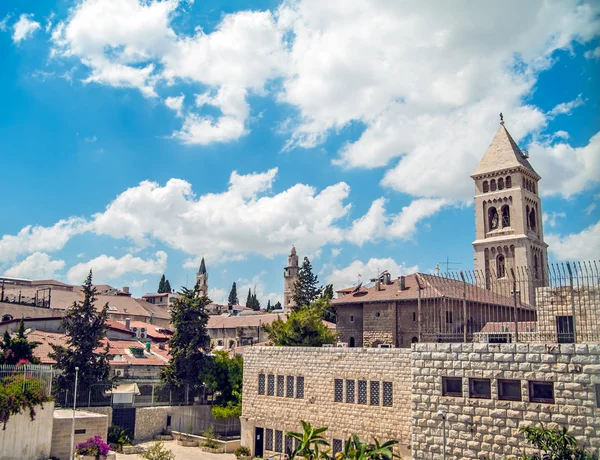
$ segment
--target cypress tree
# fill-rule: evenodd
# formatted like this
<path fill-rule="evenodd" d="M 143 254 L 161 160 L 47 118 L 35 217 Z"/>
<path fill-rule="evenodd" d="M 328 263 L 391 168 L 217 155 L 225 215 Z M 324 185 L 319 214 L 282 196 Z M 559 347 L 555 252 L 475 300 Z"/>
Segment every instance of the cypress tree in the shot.
<path fill-rule="evenodd" d="M 237 292 L 236 282 L 233 282 L 231 290 L 229 296 L 228 300 L 228 304 L 229 306 L 238 305 L 239 303 Z"/>
<path fill-rule="evenodd" d="M 29 342 L 25 334 L 24 320 L 21 318 L 17 332 L 17 336 L 13 339 L 7 330 L 5 331 L 3 340 L 0 344 L 0 364 L 11 364 L 13 365 L 25 362 L 35 364 L 39 364 L 39 359 L 33 356 L 33 349 L 39 345 L 39 342 Z"/>
<path fill-rule="evenodd" d="M 164 293 L 171 293 L 172 289 L 169 280 L 166 280 L 165 282 L 164 289 Z"/>
<path fill-rule="evenodd" d="M 166 283 L 165 275 L 163 274 L 159 282 L 159 287 L 158 285 L 157 293 L 163 293 L 165 288 L 165 281 Z"/>
<path fill-rule="evenodd" d="M 246 303 L 246 307 L 249 308 L 253 308 L 252 299 L 252 295 L 251 290 L 249 287 L 248 295 Z"/>
<path fill-rule="evenodd" d="M 268 301 L 266 309 L 267 312 L 271 312 L 272 310 L 272 308 L 271 303 L 269 298 Z"/>
<path fill-rule="evenodd" d="M 313 273 L 312 266 L 308 258 L 304 257 L 303 263 L 298 272 L 298 278 L 294 286 L 293 299 L 296 305 L 292 310 L 297 310 L 305 306 L 309 305 L 312 301 L 316 300 L 322 290 L 319 286 L 318 277 Z"/>

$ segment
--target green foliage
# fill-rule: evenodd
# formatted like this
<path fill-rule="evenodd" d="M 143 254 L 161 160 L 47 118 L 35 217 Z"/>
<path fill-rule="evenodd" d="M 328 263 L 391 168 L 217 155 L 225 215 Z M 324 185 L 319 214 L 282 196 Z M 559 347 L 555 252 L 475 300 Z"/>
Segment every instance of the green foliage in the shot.
<path fill-rule="evenodd" d="M 282 308 L 281 302 L 279 300 L 274 306 L 273 310 L 281 310 Z"/>
<path fill-rule="evenodd" d="M 0 380 L 0 421 L 3 425 L 5 431 L 7 422 L 12 415 L 18 414 L 28 409 L 31 420 L 35 420 L 35 407 L 51 400 L 51 398 L 45 394 L 45 386 L 43 382 L 38 379 L 29 377 L 23 374 L 15 374 Z"/>
<path fill-rule="evenodd" d="M 327 285 L 326 285 L 321 294 L 321 297 L 325 299 L 326 300 L 332 300 L 334 297 L 333 284 L 329 284 Z"/>
<path fill-rule="evenodd" d="M 323 315 L 323 319 L 329 322 L 336 323 L 336 312 L 335 307 L 331 306 L 331 301 L 334 297 L 333 284 L 328 284 L 323 290 L 320 297 L 327 305 L 324 311 Z"/>
<path fill-rule="evenodd" d="M 108 303 L 97 312 L 95 305 L 97 292 L 92 283 L 92 272 L 91 270 L 83 285 L 84 301 L 74 303 L 68 310 L 60 324 L 67 334 L 67 347 L 52 344 L 53 352 L 48 355 L 56 361 L 56 367 L 63 372 L 56 377 L 55 389 L 73 391 L 75 378 L 75 368 L 79 366 L 78 383 L 78 392 L 86 393 L 92 384 L 111 383 L 110 368 L 108 360 L 109 347 L 108 343 L 102 352 L 102 341 L 106 335 L 106 324 Z"/>
<path fill-rule="evenodd" d="M 171 323 L 176 331 L 169 340 L 169 349 L 170 359 L 169 364 L 161 370 L 160 377 L 163 382 L 177 386 L 187 384 L 194 388 L 202 387 L 202 376 L 210 360 L 205 351 L 209 351 L 210 341 L 206 328 L 208 317 L 205 307 L 211 302 L 206 296 L 200 297 L 197 288 L 192 289 L 182 288 L 179 296 L 173 303 L 171 307 Z"/>
<path fill-rule="evenodd" d="M 249 289 L 246 303 L 246 307 L 256 311 L 260 310 L 261 305 L 260 304 L 259 300 L 257 298 L 256 294 L 251 292 L 251 289 Z"/>
<path fill-rule="evenodd" d="M 163 274 L 159 282 L 159 287 L 158 285 L 157 293 L 170 293 L 172 289 L 171 288 L 170 282 L 166 279 L 164 274 Z"/>
<path fill-rule="evenodd" d="M 521 455 L 520 460 L 598 460 L 598 453 L 592 453 L 585 451 L 585 449 L 577 445 L 575 437 L 569 433 L 566 427 L 559 429 L 547 429 L 541 423 L 539 427 L 532 426 L 520 428 L 520 433 L 524 434 L 527 441 L 535 448 L 541 450 L 541 455 Z"/>
<path fill-rule="evenodd" d="M 342 451 L 336 454 L 336 460 L 366 460 L 370 459 L 375 460 L 391 460 L 395 457 L 400 459 L 400 455 L 394 454 L 392 449 L 395 444 L 397 444 L 397 441 L 391 440 L 381 444 L 376 438 L 372 444 L 361 442 L 356 434 L 353 434 L 344 444 Z"/>
<path fill-rule="evenodd" d="M 27 363 L 35 364 L 39 364 L 39 359 L 33 356 L 33 349 L 39 345 L 39 342 L 29 342 L 25 335 L 24 319 L 21 319 L 17 332 L 16 338 L 12 338 L 9 333 L 5 331 L 3 339 L 0 343 L 0 364 L 7 364 L 11 365 Z"/>
<path fill-rule="evenodd" d="M 231 290 L 228 299 L 228 304 L 229 306 L 238 305 L 239 303 L 239 299 L 238 299 L 236 282 L 233 282 Z"/>
<path fill-rule="evenodd" d="M 291 460 L 300 455 L 306 459 L 316 459 L 321 458 L 329 451 L 320 452 L 320 448 L 327 447 L 330 445 L 329 444 L 322 435 L 329 428 L 325 427 L 315 428 L 308 422 L 301 420 L 303 432 L 287 432 L 286 435 L 298 440 L 298 444 L 296 448 L 293 452 L 286 452 L 290 459 Z"/>
<path fill-rule="evenodd" d="M 175 455 L 168 449 L 164 445 L 163 441 L 157 441 L 148 446 L 147 450 L 139 454 L 143 459 L 150 460 L 175 460 Z"/>
<path fill-rule="evenodd" d="M 124 429 L 119 426 L 115 425 L 111 425 L 108 429 L 107 439 L 109 444 L 115 447 L 117 451 L 121 451 L 123 446 L 131 444 L 132 439 L 132 435 L 130 430 Z"/>
<path fill-rule="evenodd" d="M 203 378 L 206 387 L 214 391 L 216 395 L 215 402 L 212 408 L 212 414 L 217 419 L 222 419 L 232 417 L 239 417 L 241 414 L 241 401 L 243 374 L 243 361 L 241 356 L 234 356 L 231 359 L 225 351 L 216 351 L 206 369 Z"/>
<path fill-rule="evenodd" d="M 241 400 L 236 403 L 232 403 L 231 401 L 224 406 L 213 405 L 211 409 L 212 416 L 217 420 L 223 420 L 231 418 L 236 418 L 241 417 L 242 409 Z"/>
<path fill-rule="evenodd" d="M 208 428 L 202 431 L 201 430 L 201 434 L 206 440 L 203 445 L 203 446 L 208 448 L 215 449 L 219 447 L 219 445 L 216 441 L 218 440 L 218 436 L 215 434 L 214 430 L 214 426 L 211 424 Z"/>
<path fill-rule="evenodd" d="M 172 291 L 172 289 L 169 280 L 166 280 L 164 290 L 165 293 L 171 293 Z"/>
<path fill-rule="evenodd" d="M 246 447 L 245 446 L 241 446 L 235 450 L 234 455 L 239 458 L 240 457 L 246 457 L 251 455 L 251 454 L 250 450 Z"/>
<path fill-rule="evenodd" d="M 312 266 L 308 258 L 304 257 L 303 263 L 298 272 L 298 278 L 294 285 L 293 299 L 296 305 L 293 309 L 298 310 L 305 306 L 307 306 L 319 296 L 322 290 L 319 286 L 318 277 L 313 272 Z"/>
<path fill-rule="evenodd" d="M 286 322 L 280 319 L 276 320 L 269 325 L 264 326 L 265 330 L 269 335 L 271 341 L 278 346 L 300 346 L 319 347 L 325 344 L 331 344 L 336 342 L 337 338 L 336 334 L 328 330 L 322 321 L 323 314 L 328 305 L 324 300 L 319 299 L 309 305 L 299 310 L 293 311 L 289 314 Z"/>

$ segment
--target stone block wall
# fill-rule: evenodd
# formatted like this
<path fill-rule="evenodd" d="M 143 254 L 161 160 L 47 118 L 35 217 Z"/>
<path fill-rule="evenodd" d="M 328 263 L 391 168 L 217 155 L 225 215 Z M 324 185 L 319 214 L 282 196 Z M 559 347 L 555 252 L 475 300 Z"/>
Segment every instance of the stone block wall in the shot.
<path fill-rule="evenodd" d="M 395 301 L 387 303 L 380 303 L 364 304 L 363 313 L 363 346 L 368 347 L 376 347 L 380 344 L 386 344 L 395 345 L 396 341 L 397 328 L 396 305 Z"/>
<path fill-rule="evenodd" d="M 63 460 L 68 460 L 70 455 L 72 418 L 72 410 L 59 409 L 54 411 L 54 420 L 52 430 L 52 442 L 50 456 Z M 106 442 L 109 421 L 106 415 L 84 411 L 75 411 L 75 431 L 74 442 L 75 446 L 79 443 L 83 442 L 96 435 L 101 436 Z"/>
<path fill-rule="evenodd" d="M 363 307 L 361 303 L 357 305 L 345 305 L 337 308 L 336 317 L 337 317 L 336 330 L 338 334 L 338 341 L 350 344 L 351 342 L 351 338 L 354 338 L 355 347 L 363 347 Z"/>
<path fill-rule="evenodd" d="M 447 415 L 447 459 L 475 458 L 498 459 L 515 459 L 524 452 L 525 440 L 518 432 L 519 428 L 542 422 L 549 427 L 566 425 L 581 445 L 600 449 L 600 402 L 596 398 L 596 385 L 600 385 L 600 344 L 473 344 L 417 344 L 413 346 L 412 363 L 413 380 L 412 387 L 412 443 L 414 459 L 442 459 L 442 424 L 437 412 L 441 410 Z M 552 382 L 555 403 L 530 402 L 529 381 Z M 500 400 L 498 387 L 500 379 L 519 380 L 522 400 Z M 469 398 L 469 378 L 489 379 L 491 388 L 489 399 Z M 442 377 L 457 377 L 462 379 L 462 396 L 442 396 Z"/>
<path fill-rule="evenodd" d="M 273 347 L 253 347 L 246 350 L 244 356 L 243 410 L 241 419 L 242 427 L 242 444 L 254 451 L 254 440 L 256 427 L 281 431 L 301 431 L 301 419 L 318 426 L 328 426 L 327 436 L 331 444 L 334 439 L 344 441 L 354 432 L 364 441 L 370 441 L 375 437 L 381 441 L 395 439 L 405 446 L 410 443 L 410 405 L 411 383 L 410 350 L 403 349 L 329 348 Z M 282 396 L 277 396 L 277 376 L 304 377 L 304 394 L 302 398 L 286 396 L 287 382 Z M 259 374 L 265 375 L 265 391 L 268 384 L 268 375 L 273 375 L 275 383 L 275 396 L 259 395 Z M 366 381 L 366 404 L 358 404 L 358 380 Z M 335 378 L 343 381 L 342 402 L 335 402 L 334 397 Z M 371 382 L 379 382 L 379 400 L 377 405 L 371 405 Z M 355 381 L 354 403 L 346 402 L 348 392 L 346 384 L 348 380 Z M 387 388 L 392 387 L 391 406 L 384 406 L 384 381 Z M 265 449 L 263 457 L 275 452 Z"/>
<path fill-rule="evenodd" d="M 156 407 L 136 408 L 136 418 L 134 438 L 136 442 L 140 442 L 153 439 L 155 435 L 159 434 L 164 429 L 167 427 L 167 419 L 168 415 L 171 415 L 173 407 L 167 406 L 163 407 Z"/>

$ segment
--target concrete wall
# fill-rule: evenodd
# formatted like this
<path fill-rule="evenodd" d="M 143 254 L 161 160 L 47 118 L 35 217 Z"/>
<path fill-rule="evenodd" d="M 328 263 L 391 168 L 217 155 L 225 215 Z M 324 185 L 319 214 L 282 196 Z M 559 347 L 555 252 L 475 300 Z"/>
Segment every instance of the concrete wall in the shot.
<path fill-rule="evenodd" d="M 54 412 L 54 423 L 51 431 L 52 435 L 52 446 L 50 455 L 63 460 L 69 459 L 72 421 L 72 410 L 59 409 Z M 83 433 L 75 434 L 74 439 L 75 446 L 79 443 L 83 442 L 96 435 L 101 436 L 106 442 L 109 423 L 107 415 L 84 411 L 75 411 L 75 431 L 84 430 Z"/>
<path fill-rule="evenodd" d="M 566 425 L 581 445 L 600 449 L 600 411 L 595 394 L 595 385 L 600 384 L 600 344 L 416 344 L 413 348 L 412 362 L 413 374 L 412 419 L 413 425 L 412 442 L 414 459 L 441 459 L 442 425 L 436 414 L 440 409 L 447 414 L 447 459 L 479 458 L 500 459 L 515 459 L 524 452 L 525 440 L 518 432 L 519 428 L 543 422 L 549 427 Z M 529 381 L 553 382 L 555 401 L 551 403 L 530 402 Z M 520 380 L 521 401 L 499 400 L 498 379 Z M 487 399 L 469 398 L 469 378 L 490 379 L 491 397 Z M 444 376 L 462 378 L 462 397 L 442 396 L 442 380 Z"/>
<path fill-rule="evenodd" d="M 31 421 L 28 411 L 15 415 L 11 416 L 4 431 L 0 429 L 0 460 L 36 460 L 40 458 L 48 458 L 51 450 L 54 403 L 49 402 L 40 407 L 36 408 L 36 413 L 35 420 Z"/>
<path fill-rule="evenodd" d="M 15 319 L 19 319 L 22 317 L 29 318 L 36 318 L 53 317 L 64 316 L 65 310 L 44 308 L 30 306 L 26 306 L 8 302 L 0 302 L 0 317 L 6 314 L 11 315 Z"/>
<path fill-rule="evenodd" d="M 401 349 L 329 348 L 272 347 L 253 347 L 245 350 L 244 361 L 243 409 L 241 420 L 242 426 L 242 444 L 254 451 L 255 426 L 284 431 L 301 431 L 300 419 L 318 426 L 329 426 L 327 436 L 330 442 L 334 439 L 345 440 L 354 432 L 363 440 L 370 441 L 374 436 L 380 440 L 396 439 L 406 446 L 410 441 L 410 350 Z M 258 374 L 304 377 L 304 398 L 258 395 Z M 368 398 L 370 402 L 370 382 L 380 382 L 380 405 L 358 404 L 358 380 L 367 380 Z M 392 407 L 383 406 L 383 382 L 391 382 L 393 390 Z M 343 379 L 343 402 L 334 402 L 334 379 Z M 346 380 L 353 380 L 355 384 L 355 403 L 346 403 Z M 264 457 L 270 453 L 265 451 Z"/>

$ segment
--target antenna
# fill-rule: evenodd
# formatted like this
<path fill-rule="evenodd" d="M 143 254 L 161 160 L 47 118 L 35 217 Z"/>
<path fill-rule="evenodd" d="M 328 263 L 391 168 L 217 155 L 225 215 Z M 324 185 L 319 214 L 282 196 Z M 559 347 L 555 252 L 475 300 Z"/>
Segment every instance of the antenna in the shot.
<path fill-rule="evenodd" d="M 446 261 L 437 263 L 436 266 L 436 270 L 438 275 L 440 272 L 440 265 L 445 265 L 446 267 L 446 272 L 447 274 L 450 270 L 450 266 L 453 265 L 458 265 L 462 264 L 458 262 L 453 262 L 449 261 L 449 257 L 447 255 Z"/>

